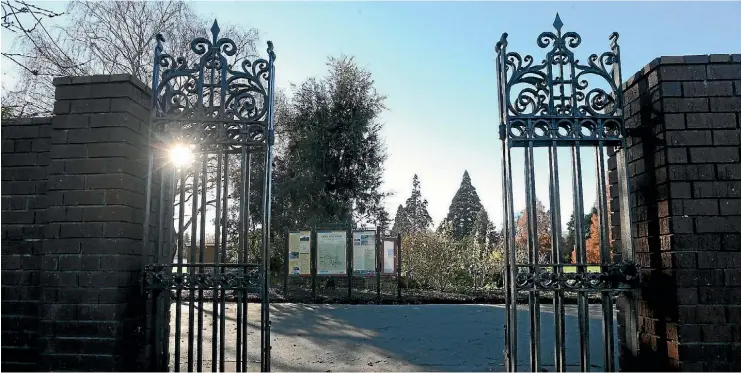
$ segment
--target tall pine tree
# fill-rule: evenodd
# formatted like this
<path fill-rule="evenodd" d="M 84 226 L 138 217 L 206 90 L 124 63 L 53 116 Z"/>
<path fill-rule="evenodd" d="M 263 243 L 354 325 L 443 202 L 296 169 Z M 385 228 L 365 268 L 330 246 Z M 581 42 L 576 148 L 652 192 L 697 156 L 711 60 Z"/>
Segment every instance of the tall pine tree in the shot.
<path fill-rule="evenodd" d="M 397 211 L 394 220 L 394 224 L 391 231 L 392 235 L 394 235 L 408 231 L 408 218 L 404 206 L 400 204 L 397 209 Z"/>
<path fill-rule="evenodd" d="M 482 208 L 482 205 L 476 190 L 471 183 L 470 175 L 465 170 L 460 187 L 454 196 L 450 206 L 448 214 L 445 221 L 450 223 L 452 232 L 453 238 L 460 239 L 473 233 L 475 223 L 477 215 Z"/>
<path fill-rule="evenodd" d="M 409 234 L 427 230 L 433 222 L 427 210 L 428 203 L 426 199 L 422 198 L 421 193 L 421 184 L 416 173 L 413 178 L 413 186 L 411 195 L 406 201 L 405 206 L 399 205 L 395 219 L 394 226 L 392 230 L 393 233 Z"/>
<path fill-rule="evenodd" d="M 474 239 L 477 244 L 481 247 L 486 247 L 490 222 L 486 210 L 482 207 L 479 211 L 476 217 L 474 225 L 473 234 Z"/>

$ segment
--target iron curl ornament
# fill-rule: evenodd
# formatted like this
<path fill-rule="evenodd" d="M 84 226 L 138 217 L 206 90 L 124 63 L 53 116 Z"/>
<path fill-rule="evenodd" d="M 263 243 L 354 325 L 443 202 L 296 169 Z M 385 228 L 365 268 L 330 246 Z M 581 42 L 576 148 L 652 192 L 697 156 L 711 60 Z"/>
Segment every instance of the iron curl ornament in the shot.
<path fill-rule="evenodd" d="M 211 290 L 215 289 L 224 290 L 253 290 L 260 289 L 260 266 L 255 264 L 219 264 L 197 265 L 181 264 L 157 265 L 151 264 L 146 267 L 144 285 L 146 290 Z"/>
<path fill-rule="evenodd" d="M 601 268 L 599 272 L 591 272 L 587 269 L 592 266 L 587 264 L 557 265 L 517 265 L 517 273 L 515 277 L 515 283 L 518 291 L 551 291 L 555 290 L 583 292 L 618 292 L 622 290 L 629 291 L 635 288 L 640 280 L 640 268 L 632 262 L 624 261 L 619 263 L 599 266 Z M 565 272 L 566 267 L 574 271 Z"/>
<path fill-rule="evenodd" d="M 272 42 L 268 40 L 268 58 L 234 60 L 239 48 L 232 39 L 221 37 L 218 24 L 215 20 L 211 29 L 212 38 L 197 37 L 190 42 L 190 49 L 196 61 L 191 61 L 185 56 L 176 57 L 163 51 L 164 37 L 158 33 L 155 50 L 153 80 L 153 104 L 152 123 L 154 132 L 170 141 L 178 141 L 195 145 L 203 152 L 219 150 L 236 151 L 244 147 L 262 146 L 273 137 L 268 125 L 273 106 L 273 80 L 275 55 Z"/>
<path fill-rule="evenodd" d="M 562 32 L 563 24 L 558 13 L 553 24 L 555 32 L 548 31 L 540 34 L 536 41 L 537 46 L 548 51 L 544 59 L 538 64 L 531 55 L 522 56 L 515 52 L 508 52 L 507 32 L 503 34 L 496 46 L 500 91 L 500 138 L 510 140 L 511 146 L 524 146 L 531 141 L 537 146 L 578 141 L 586 143 L 603 142 L 607 144 L 617 144 L 624 138 L 623 101 L 620 78 L 620 55 L 618 43 L 619 35 L 615 32 L 610 35 L 610 51 L 589 55 L 586 64 L 575 58 L 573 50 L 580 46 L 582 39 L 576 32 Z"/>

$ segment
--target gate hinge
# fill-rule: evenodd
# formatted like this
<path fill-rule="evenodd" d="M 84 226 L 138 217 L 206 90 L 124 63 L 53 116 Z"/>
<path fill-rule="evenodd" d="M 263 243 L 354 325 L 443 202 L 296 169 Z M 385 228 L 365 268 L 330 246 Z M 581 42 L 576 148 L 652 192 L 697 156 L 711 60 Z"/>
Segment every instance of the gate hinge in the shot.
<path fill-rule="evenodd" d="M 500 140 L 504 140 L 505 138 L 505 126 L 504 124 L 500 124 L 499 127 L 499 134 Z"/>

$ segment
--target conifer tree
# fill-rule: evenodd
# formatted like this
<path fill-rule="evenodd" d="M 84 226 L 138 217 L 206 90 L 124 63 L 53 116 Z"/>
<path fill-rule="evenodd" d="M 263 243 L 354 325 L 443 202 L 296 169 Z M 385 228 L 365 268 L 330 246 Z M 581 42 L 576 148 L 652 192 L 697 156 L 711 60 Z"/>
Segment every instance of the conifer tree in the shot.
<path fill-rule="evenodd" d="M 394 226 L 392 230 L 393 233 L 409 234 L 427 230 L 432 225 L 432 220 L 427 209 L 428 203 L 426 199 L 422 198 L 421 193 L 421 184 L 416 173 L 413 178 L 413 187 L 411 195 L 406 201 L 405 206 L 399 205 L 395 219 Z"/>
<path fill-rule="evenodd" d="M 475 188 L 473 186 L 469 174 L 465 171 L 459 188 L 454 196 L 450 206 L 448 214 L 445 221 L 450 223 L 453 238 L 460 239 L 474 233 L 474 225 L 477 215 L 482 208 L 480 200 Z"/>

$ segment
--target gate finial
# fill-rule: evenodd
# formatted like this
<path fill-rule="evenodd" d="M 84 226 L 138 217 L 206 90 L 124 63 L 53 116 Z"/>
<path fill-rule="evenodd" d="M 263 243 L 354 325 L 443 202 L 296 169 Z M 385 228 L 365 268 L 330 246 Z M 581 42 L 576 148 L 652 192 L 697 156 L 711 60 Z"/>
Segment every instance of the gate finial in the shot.
<path fill-rule="evenodd" d="M 560 18 L 559 13 L 557 12 L 553 25 L 558 32 L 560 32 L 563 25 L 563 23 Z"/>
<path fill-rule="evenodd" d="M 213 37 L 213 43 L 216 44 L 217 39 L 218 41 L 218 37 L 220 30 L 217 20 L 215 19 L 213 24 L 211 28 L 211 30 Z"/>

